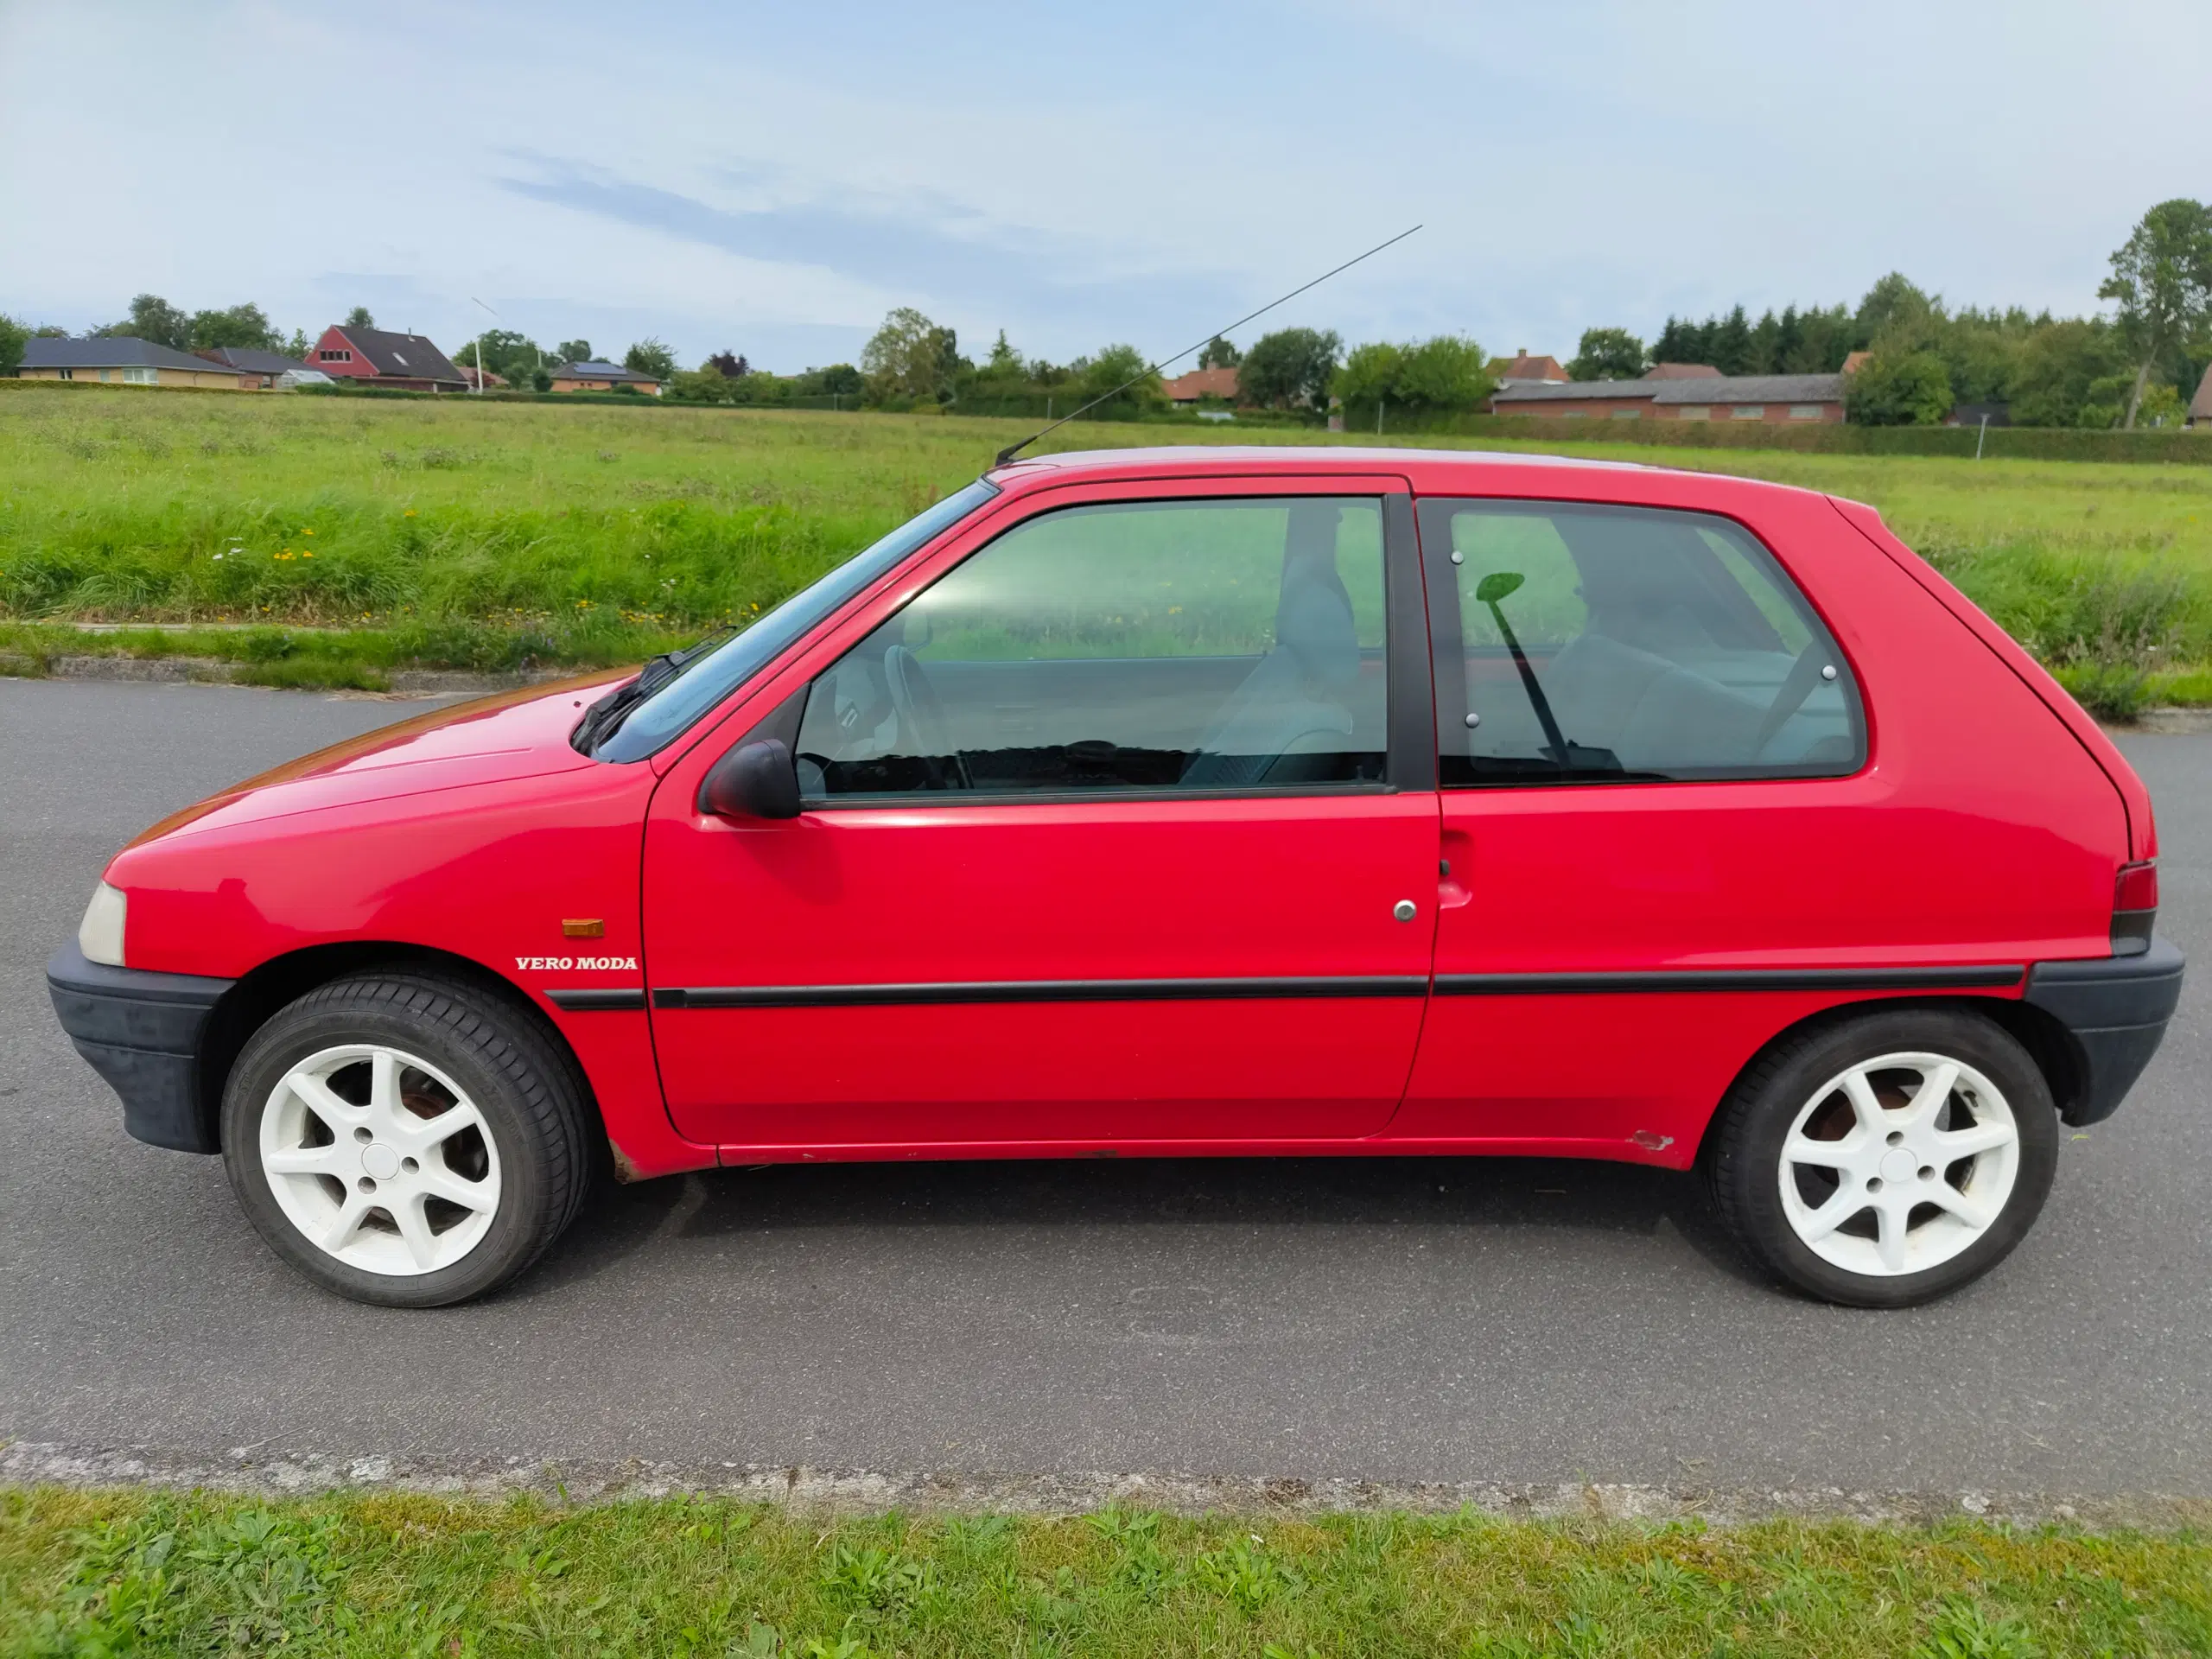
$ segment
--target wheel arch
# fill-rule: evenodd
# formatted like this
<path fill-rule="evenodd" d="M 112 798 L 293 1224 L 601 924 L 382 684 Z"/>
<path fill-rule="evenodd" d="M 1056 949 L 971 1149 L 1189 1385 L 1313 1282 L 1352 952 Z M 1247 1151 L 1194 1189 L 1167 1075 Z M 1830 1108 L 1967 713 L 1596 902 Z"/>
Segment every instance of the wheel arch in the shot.
<path fill-rule="evenodd" d="M 349 941 L 305 947 L 270 959 L 236 981 L 211 1010 L 200 1037 L 195 1070 L 196 1104 L 211 1147 L 219 1147 L 222 1098 L 235 1063 L 255 1032 L 276 1013 L 302 995 L 335 980 L 377 971 L 426 975 L 461 982 L 498 999 L 531 1023 L 569 1070 L 594 1117 L 604 1120 L 589 1078 L 564 1034 L 517 984 L 474 959 L 433 947 L 402 942 Z"/>
<path fill-rule="evenodd" d="M 1917 1008 L 1963 1013 L 1986 1019 L 2021 1044 L 2046 1082 L 2062 1121 L 2071 1122 L 2074 1110 L 2085 1095 L 2088 1072 L 2076 1038 L 2050 1013 L 2018 999 L 1997 996 L 1950 995 L 1895 995 L 1858 999 L 1819 1010 L 1780 1029 L 1745 1060 L 1710 1114 L 1700 1135 L 1697 1161 L 1704 1161 L 1712 1146 L 1725 1103 L 1741 1084 L 1744 1077 L 1777 1047 L 1811 1032 L 1838 1025 L 1869 1013 Z"/>

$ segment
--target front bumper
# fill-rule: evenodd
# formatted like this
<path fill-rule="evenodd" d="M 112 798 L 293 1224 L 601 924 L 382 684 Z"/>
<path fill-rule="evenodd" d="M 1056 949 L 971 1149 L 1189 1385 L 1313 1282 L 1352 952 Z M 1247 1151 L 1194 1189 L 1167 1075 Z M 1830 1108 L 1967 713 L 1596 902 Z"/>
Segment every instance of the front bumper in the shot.
<path fill-rule="evenodd" d="M 2147 952 L 2134 956 L 2040 963 L 2031 969 L 2024 1001 L 2053 1015 L 2069 1034 L 2081 1084 L 2062 1114 L 2065 1122 L 2078 1128 L 2109 1118 L 2157 1051 L 2178 1000 L 2185 964 L 2183 952 L 2168 940 L 2154 938 Z"/>
<path fill-rule="evenodd" d="M 73 941 L 56 950 L 46 967 L 49 993 L 60 1024 L 80 1054 L 112 1085 L 124 1103 L 126 1131 L 143 1142 L 179 1150 L 211 1154 L 219 1150 L 216 1135 L 199 1097 L 198 1058 L 203 1031 L 213 1007 L 235 981 L 119 968 L 91 963 Z"/>

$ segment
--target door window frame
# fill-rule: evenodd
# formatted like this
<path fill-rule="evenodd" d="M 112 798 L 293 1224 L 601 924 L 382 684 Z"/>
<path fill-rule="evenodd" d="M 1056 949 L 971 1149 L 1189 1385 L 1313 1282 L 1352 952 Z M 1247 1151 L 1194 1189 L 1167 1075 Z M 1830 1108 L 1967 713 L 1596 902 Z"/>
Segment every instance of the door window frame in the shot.
<path fill-rule="evenodd" d="M 1430 728 L 1440 746 L 1442 731 L 1438 712 L 1446 706 L 1469 710 L 1459 575 L 1452 562 L 1451 518 L 1457 508 L 1526 508 L 1534 511 L 1625 512 L 1713 519 L 1732 526 L 1766 556 L 1773 571 L 1833 655 L 1858 751 L 1848 770 L 1817 772 L 1686 769 L 1682 775 L 1665 778 L 1578 776 L 1554 779 L 1519 777 L 1444 784 L 1440 755 L 1437 761 L 1438 788 L 1451 794 L 1499 791 L 1693 787 L 1750 784 L 1837 782 L 1864 774 L 1873 764 L 1873 734 L 1858 669 L 1821 606 L 1764 535 L 1738 517 L 1702 506 L 1600 498 L 1551 497 L 1451 492 L 1424 494 L 1418 499 L 1416 518 L 1424 573 L 1434 596 L 1428 609 L 1434 703 Z"/>
<path fill-rule="evenodd" d="M 915 811 L 966 807 L 1055 806 L 1363 796 L 1435 791 L 1437 777 L 1434 689 L 1429 663 L 1429 624 L 1410 482 L 1389 474 L 1313 474 L 1183 476 L 1051 485 L 1001 497 L 917 554 L 870 594 L 863 594 L 733 696 L 725 715 L 700 721 L 692 748 L 709 744 L 716 756 L 745 741 L 771 737 L 794 742 L 812 683 L 873 632 L 954 569 L 1008 533 L 1047 514 L 1072 507 L 1250 500 L 1256 498 L 1317 496 L 1372 499 L 1382 505 L 1386 716 L 1384 778 L 1379 782 L 1198 789 L 1170 787 L 1033 791 L 932 791 L 807 800 L 804 815 L 857 811 Z M 724 726 L 741 722 L 742 734 L 733 741 L 716 735 Z"/>

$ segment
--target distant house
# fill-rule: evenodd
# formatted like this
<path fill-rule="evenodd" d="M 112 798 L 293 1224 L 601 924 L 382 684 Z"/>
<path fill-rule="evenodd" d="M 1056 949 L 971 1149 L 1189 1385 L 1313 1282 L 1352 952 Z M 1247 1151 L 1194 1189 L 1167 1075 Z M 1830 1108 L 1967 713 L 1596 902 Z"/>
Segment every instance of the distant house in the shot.
<path fill-rule="evenodd" d="M 609 391 L 626 385 L 645 395 L 660 396 L 660 382 L 655 378 L 618 365 L 596 359 L 560 364 L 551 371 L 551 388 L 555 392 Z"/>
<path fill-rule="evenodd" d="M 1192 407 L 1209 398 L 1233 404 L 1242 402 L 1239 371 L 1231 365 L 1199 369 L 1162 383 L 1164 393 L 1170 403 L 1181 407 Z"/>
<path fill-rule="evenodd" d="M 473 362 L 463 362 L 458 365 L 458 371 L 466 384 L 473 390 L 476 388 L 478 381 L 478 370 Z M 497 372 L 487 370 L 482 371 L 482 382 L 486 389 L 505 387 L 511 383 Z"/>
<path fill-rule="evenodd" d="M 2185 426 L 2212 429 L 2212 365 L 2209 365 L 2197 390 L 2188 408 Z"/>
<path fill-rule="evenodd" d="M 325 331 L 310 356 L 309 365 L 334 378 L 410 391 L 442 392 L 467 391 L 467 384 L 454 364 L 426 337 L 335 324 Z"/>
<path fill-rule="evenodd" d="M 1517 347 L 1516 356 L 1510 359 L 1492 359 L 1486 367 L 1493 381 L 1500 386 L 1566 384 L 1571 378 L 1567 372 L 1554 356 L 1547 355 L 1532 357 L 1524 347 Z"/>
<path fill-rule="evenodd" d="M 1956 403 L 1942 423 L 1948 426 L 1980 427 L 1985 422 L 1991 427 L 2005 427 L 2011 425 L 2009 404 L 2005 402 Z"/>
<path fill-rule="evenodd" d="M 1707 378 L 1720 377 L 1720 370 L 1708 364 L 1660 363 L 1655 365 L 1640 378 L 1646 380 L 1690 378 Z"/>
<path fill-rule="evenodd" d="M 1847 356 L 1840 372 L 1847 377 L 1854 373 L 1872 356 L 1872 351 L 1861 349 L 1850 352 Z"/>
<path fill-rule="evenodd" d="M 237 371 L 242 377 L 252 377 L 257 389 L 268 390 L 301 384 L 302 376 L 313 376 L 313 381 L 326 381 L 329 378 L 304 362 L 283 353 L 248 347 L 223 346 L 201 349 L 194 355 Z"/>
<path fill-rule="evenodd" d="M 1679 421 L 1758 421 L 1769 423 L 1839 423 L 1844 419 L 1844 377 L 1839 374 L 1731 377 L 1713 375 L 1556 384 L 1522 384 L 1503 385 L 1491 401 L 1495 413 L 1556 418 L 1655 419 Z"/>
<path fill-rule="evenodd" d="M 26 342 L 17 376 L 25 378 L 237 391 L 260 389 L 259 378 L 243 375 L 236 370 L 170 347 L 132 337 L 98 337 L 88 339 L 35 337 Z"/>

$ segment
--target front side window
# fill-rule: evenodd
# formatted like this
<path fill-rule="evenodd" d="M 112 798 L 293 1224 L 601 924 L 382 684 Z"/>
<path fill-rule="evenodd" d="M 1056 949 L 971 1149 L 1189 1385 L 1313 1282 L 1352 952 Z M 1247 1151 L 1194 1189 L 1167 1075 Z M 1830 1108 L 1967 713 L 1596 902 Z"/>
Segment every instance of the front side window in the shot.
<path fill-rule="evenodd" d="M 1446 786 L 1834 776 L 1857 771 L 1866 754 L 1861 704 L 1847 664 L 1818 618 L 1764 547 L 1734 523 L 1712 515 L 1666 510 L 1528 502 L 1431 500 L 1420 508 L 1435 638 L 1441 780 Z"/>
<path fill-rule="evenodd" d="M 936 582 L 812 683 L 796 745 L 803 796 L 819 803 L 912 796 L 1332 788 L 1379 784 L 1383 777 L 1386 723 L 1382 510 L 1373 498 L 1259 498 L 1087 505 L 1050 512 L 1015 526 Z"/>

